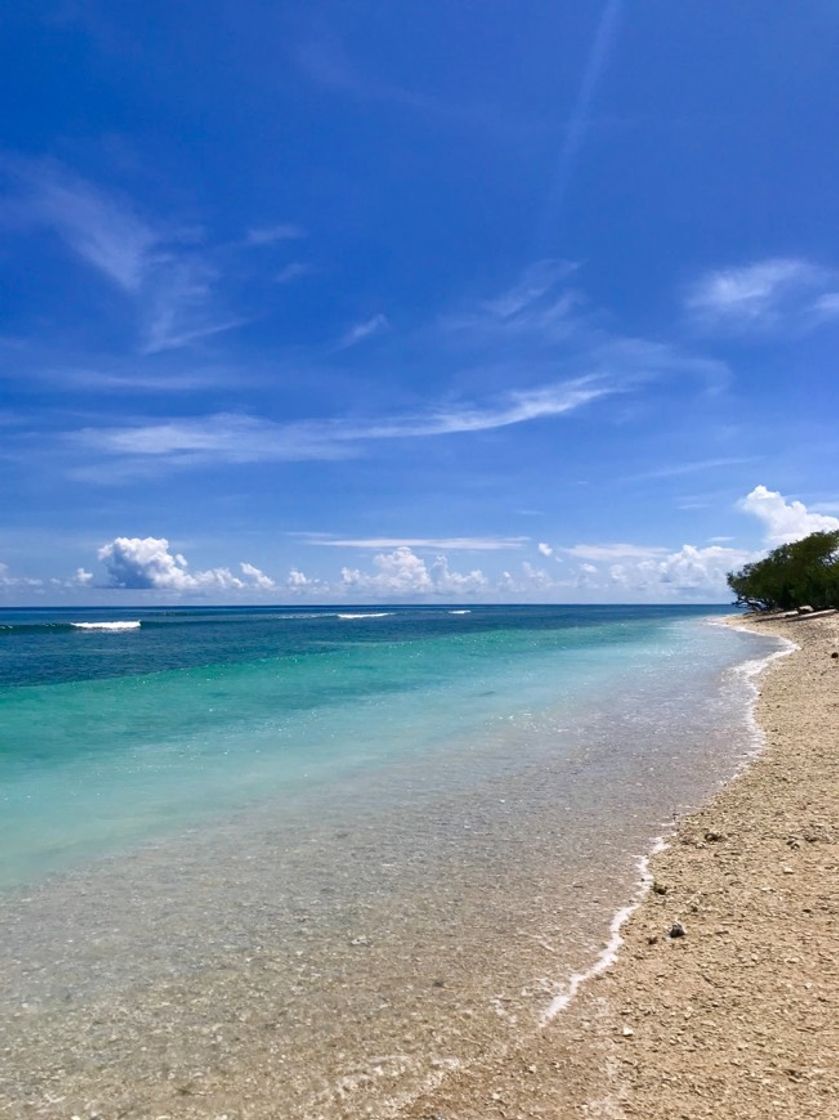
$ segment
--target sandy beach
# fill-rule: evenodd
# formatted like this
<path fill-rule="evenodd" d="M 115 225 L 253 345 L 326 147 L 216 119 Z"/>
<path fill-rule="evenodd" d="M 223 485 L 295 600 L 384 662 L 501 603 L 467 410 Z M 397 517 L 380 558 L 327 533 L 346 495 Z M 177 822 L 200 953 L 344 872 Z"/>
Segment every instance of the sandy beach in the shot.
<path fill-rule="evenodd" d="M 483 1063 L 453 1076 L 402 1114 L 415 1120 L 465 1120 L 536 1117 L 665 1118 L 823 1118 L 839 1115 L 839 660 L 839 614 L 823 618 L 750 623 L 754 629 L 787 638 L 800 647 L 788 656 L 774 660 L 760 677 L 755 716 L 765 738 L 764 750 L 738 779 L 730 783 L 704 808 L 682 819 L 667 848 L 650 861 L 652 888 L 621 930 L 624 941 L 616 963 L 582 986 L 574 1003 L 512 1053 L 488 1057 Z M 684 935 L 670 936 L 678 922 Z"/>

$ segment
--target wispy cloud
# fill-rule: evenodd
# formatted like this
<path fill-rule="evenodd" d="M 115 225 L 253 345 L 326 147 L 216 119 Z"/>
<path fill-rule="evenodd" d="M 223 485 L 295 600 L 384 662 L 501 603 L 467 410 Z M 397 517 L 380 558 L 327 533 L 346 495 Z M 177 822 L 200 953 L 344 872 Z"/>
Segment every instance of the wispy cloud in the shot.
<path fill-rule="evenodd" d="M 112 372 L 100 370 L 99 369 L 50 369 L 39 371 L 36 375 L 40 380 L 53 383 L 61 388 L 95 393 L 110 392 L 129 394 L 183 394 L 229 384 L 231 375 L 227 370 L 178 371 L 167 373 L 140 372 L 132 370 L 128 372 Z M 237 383 L 242 384 L 241 376 L 237 374 Z"/>
<path fill-rule="evenodd" d="M 481 300 L 444 317 L 440 322 L 444 329 L 456 335 L 464 335 L 473 339 L 506 337 L 511 338 L 527 336 L 534 340 L 552 343 L 566 340 L 585 326 L 578 313 L 583 300 L 580 293 L 564 284 L 580 267 L 574 262 L 546 257 L 527 265 L 518 278 L 510 287 L 489 298 Z"/>
<path fill-rule="evenodd" d="M 305 420 L 283 423 L 238 414 L 222 413 L 205 417 L 181 418 L 129 426 L 86 428 L 69 436 L 72 442 L 103 454 L 144 459 L 155 456 L 175 464 L 219 460 L 231 462 L 327 460 L 344 458 L 358 454 L 365 442 L 430 437 L 487 431 L 570 413 L 621 390 L 600 378 L 585 378 L 512 393 L 487 403 L 452 405 L 422 413 L 363 420 L 340 418 L 332 420 Z"/>
<path fill-rule="evenodd" d="M 375 442 L 430 438 L 492 431 L 574 413 L 582 408 L 621 395 L 629 403 L 657 379 L 688 376 L 715 386 L 728 375 L 724 364 L 687 353 L 668 343 L 616 334 L 605 317 L 579 308 L 582 298 L 565 287 L 576 266 L 564 260 L 548 259 L 534 262 L 501 291 L 472 298 L 461 317 L 471 317 L 469 328 L 439 316 L 399 340 L 399 360 L 429 370 L 441 391 L 421 405 L 364 415 L 330 415 L 290 420 L 257 413 L 257 406 L 197 410 L 80 423 L 62 438 L 60 455 L 70 449 L 75 461 L 68 466 L 75 478 L 112 483 L 178 468 L 221 462 L 341 460 L 367 454 Z M 167 278 L 146 301 L 147 313 L 155 313 L 144 348 L 154 362 L 114 366 L 112 387 L 121 392 L 177 392 L 182 377 L 186 388 L 200 389 L 216 383 L 215 377 L 174 368 L 175 357 L 164 362 L 157 352 L 168 343 L 182 343 L 231 326 L 227 319 L 215 323 L 173 314 L 164 294 L 174 292 L 173 304 L 182 310 L 211 296 L 212 270 L 180 272 L 173 264 Z M 351 327 L 343 339 L 343 348 L 359 344 L 388 328 L 387 318 L 381 312 Z M 80 388 L 108 389 L 111 371 L 71 373 Z M 370 348 L 368 374 L 384 379 L 390 355 L 386 345 Z M 655 469 L 648 477 L 666 476 L 735 462 L 730 459 Z M 227 362 L 227 378 L 219 379 L 220 388 L 243 387 L 238 370 Z M 328 354 L 338 366 L 342 350 L 333 347 Z M 298 371 L 308 360 L 303 350 L 294 363 Z M 166 365 L 173 370 L 172 382 L 165 375 Z"/>
<path fill-rule="evenodd" d="M 311 545 L 339 548 L 370 549 L 396 548 L 443 549 L 455 551 L 501 551 L 522 548 L 530 538 L 521 536 L 515 537 L 392 537 L 346 538 L 319 533 L 292 533 L 291 535 Z"/>
<path fill-rule="evenodd" d="M 304 276 L 310 275 L 316 272 L 315 266 L 306 262 L 293 261 L 284 266 L 274 277 L 274 283 L 283 284 L 289 283 Z"/>
<path fill-rule="evenodd" d="M 622 0 L 606 0 L 601 11 L 590 50 L 586 58 L 582 76 L 570 117 L 566 126 L 553 183 L 549 192 L 542 236 L 549 236 L 565 196 L 590 124 L 591 107 L 604 72 L 617 35 L 622 5 Z"/>
<path fill-rule="evenodd" d="M 618 383 L 610 383 L 604 378 L 593 376 L 510 393 L 504 401 L 492 405 L 460 408 L 439 412 L 418 420 L 407 420 L 390 427 L 375 429 L 382 435 L 435 435 L 460 432 L 472 432 L 504 427 L 542 418 L 554 417 L 574 411 L 587 404 L 622 391 Z"/>
<path fill-rule="evenodd" d="M 816 317 L 827 319 L 839 316 L 839 291 L 828 291 L 817 298 L 813 306 Z"/>
<path fill-rule="evenodd" d="M 532 115 L 511 113 L 509 107 L 499 104 L 466 103 L 425 90 L 413 89 L 362 70 L 335 37 L 311 38 L 298 46 L 295 55 L 298 68 L 308 79 L 324 89 L 362 102 L 392 105 L 433 122 L 435 126 L 443 125 L 472 130 L 476 129 L 497 136 L 505 137 L 518 142 L 543 127 Z"/>
<path fill-rule="evenodd" d="M 663 465 L 643 472 L 624 476 L 626 481 L 640 481 L 661 479 L 682 476 L 756 462 L 754 455 L 744 457 L 722 457 Z"/>
<path fill-rule="evenodd" d="M 685 308 L 695 325 L 706 330 L 718 330 L 735 333 L 762 332 L 780 327 L 802 329 L 815 327 L 825 320 L 839 315 L 839 295 L 836 291 L 837 276 L 829 270 L 802 258 L 769 258 L 744 265 L 710 271 L 699 277 L 689 288 L 685 297 Z"/>
<path fill-rule="evenodd" d="M 527 265 L 513 284 L 488 298 L 476 299 L 441 317 L 437 326 L 452 347 L 480 352 L 502 362 L 515 362 L 535 369 L 540 362 L 560 360 L 567 372 L 596 373 L 634 383 L 680 373 L 701 380 L 709 392 L 716 392 L 730 380 L 730 371 L 724 361 L 687 352 L 672 342 L 617 333 L 608 316 L 591 306 L 582 291 L 568 283 L 580 270 L 574 262 L 556 258 L 546 258 Z"/>
<path fill-rule="evenodd" d="M 576 271 L 579 266 L 575 262 L 558 259 L 546 258 L 527 266 L 520 277 L 510 288 L 491 299 L 484 301 L 482 306 L 492 315 L 505 321 L 515 317 L 538 302 L 560 282 Z"/>
<path fill-rule="evenodd" d="M 215 461 L 250 462 L 263 460 L 294 461 L 342 458 L 352 453 L 345 446 L 329 440 L 325 432 L 306 425 L 281 424 L 233 413 L 220 413 L 209 416 L 171 419 L 133 426 L 86 428 L 69 436 L 73 442 L 104 454 L 140 458 L 158 458 L 171 464 Z"/>
<path fill-rule="evenodd" d="M 17 189 L 2 202 L 7 219 L 15 220 L 23 227 L 40 225 L 51 229 L 72 252 L 126 292 L 137 292 L 143 284 L 160 248 L 161 236 L 147 225 L 127 201 L 105 193 L 71 173 L 54 161 L 30 161 L 5 158 L 0 166 Z"/>
<path fill-rule="evenodd" d="M 245 244 L 256 247 L 268 246 L 284 241 L 301 239 L 306 237 L 306 231 L 298 225 L 291 223 L 281 223 L 274 225 L 255 227 L 248 230 L 245 239 Z"/>
<path fill-rule="evenodd" d="M 620 559 L 647 559 L 667 552 L 666 548 L 654 546 L 646 546 L 623 543 L 613 543 L 609 544 L 578 544 L 571 547 L 556 549 L 570 556 L 590 561 L 612 561 Z"/>
<path fill-rule="evenodd" d="M 389 328 L 389 321 L 383 313 L 377 313 L 370 318 L 353 325 L 342 336 L 336 345 L 336 350 L 346 350 L 373 336 L 381 333 Z"/>
<path fill-rule="evenodd" d="M 150 353 L 180 348 L 199 339 L 239 326 L 243 319 L 218 313 L 214 291 L 217 273 L 196 244 L 194 231 L 166 227 L 143 218 L 129 200 L 91 184 L 55 161 L 5 160 L 0 167 L 12 184 L 12 192 L 1 202 L 5 219 L 24 229 L 38 226 L 52 230 L 71 253 L 120 290 L 136 307 L 142 352 Z"/>
<path fill-rule="evenodd" d="M 200 339 L 219 334 L 239 326 L 248 321 L 243 317 L 214 318 L 210 314 L 214 271 L 201 261 L 171 261 L 164 274 L 158 276 L 150 286 L 145 313 L 145 340 L 142 347 L 143 352 L 149 354 L 181 348 Z"/>

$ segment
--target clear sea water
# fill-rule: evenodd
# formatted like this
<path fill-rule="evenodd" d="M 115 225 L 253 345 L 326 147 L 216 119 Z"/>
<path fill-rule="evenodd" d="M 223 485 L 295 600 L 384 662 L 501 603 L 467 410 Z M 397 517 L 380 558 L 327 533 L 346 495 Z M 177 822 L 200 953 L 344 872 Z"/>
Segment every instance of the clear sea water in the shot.
<path fill-rule="evenodd" d="M 597 953 L 612 913 L 632 893 L 636 859 L 677 812 L 709 795 L 755 746 L 747 712 L 751 686 L 736 666 L 774 651 L 775 642 L 708 624 L 713 607 L 455 607 L 214 608 L 0 611 L 0 918 L 7 932 L 0 963 L 2 1009 L 25 1042 L 25 1056 L 0 1069 L 0 1102 L 19 1116 L 69 1116 L 49 1098 L 133 1102 L 131 1115 L 203 1116 L 235 1107 L 245 1085 L 283 1083 L 287 1117 L 385 1115 L 429 1075 L 533 1024 L 569 973 Z M 238 1023 L 221 1074 L 206 1032 L 207 1019 Z M 200 1067 L 203 1098 L 196 1110 L 170 1084 Z M 90 1024 L 103 1023 L 113 1043 L 103 1058 L 101 1031 Z M 263 1113 L 252 1087 L 252 1116 Z"/>

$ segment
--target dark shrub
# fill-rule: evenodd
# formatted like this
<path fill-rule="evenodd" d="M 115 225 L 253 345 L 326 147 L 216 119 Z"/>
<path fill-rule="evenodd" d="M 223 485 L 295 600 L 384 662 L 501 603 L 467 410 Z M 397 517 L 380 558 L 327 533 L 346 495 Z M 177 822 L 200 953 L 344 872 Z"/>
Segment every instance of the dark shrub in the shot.
<path fill-rule="evenodd" d="M 765 559 L 747 564 L 738 572 L 728 573 L 727 583 L 737 596 L 737 604 L 756 610 L 790 610 L 806 604 L 818 609 L 839 606 L 839 530 L 816 532 L 801 540 L 775 548 Z"/>

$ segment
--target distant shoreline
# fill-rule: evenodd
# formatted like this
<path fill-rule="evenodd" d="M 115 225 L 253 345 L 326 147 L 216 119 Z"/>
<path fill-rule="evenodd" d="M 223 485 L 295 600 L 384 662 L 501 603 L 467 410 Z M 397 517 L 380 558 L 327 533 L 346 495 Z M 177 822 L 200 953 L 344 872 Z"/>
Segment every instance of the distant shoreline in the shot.
<path fill-rule="evenodd" d="M 791 656 L 773 659 L 760 675 L 754 715 L 765 739 L 763 751 L 704 807 L 682 819 L 667 848 L 649 860 L 652 888 L 620 931 L 624 941 L 615 963 L 582 987 L 574 1003 L 517 1051 L 451 1078 L 436 1092 L 400 1114 L 413 1120 L 438 1113 L 448 1120 L 546 1117 L 567 1120 L 581 1116 L 654 1120 L 724 1116 L 727 1120 L 793 1116 L 798 1120 L 826 1116 L 839 1091 L 835 1054 L 839 1052 L 839 704 L 839 614 L 815 618 L 761 620 L 755 631 L 788 639 L 798 647 Z M 734 617 L 730 624 L 751 630 L 750 619 Z"/>

